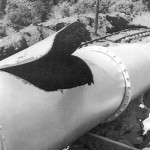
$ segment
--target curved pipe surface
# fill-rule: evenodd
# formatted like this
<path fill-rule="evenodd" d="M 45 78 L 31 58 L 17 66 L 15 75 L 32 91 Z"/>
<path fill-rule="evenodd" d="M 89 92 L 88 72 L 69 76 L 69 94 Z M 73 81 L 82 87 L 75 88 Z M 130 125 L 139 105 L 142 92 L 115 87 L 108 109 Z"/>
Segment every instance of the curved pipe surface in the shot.
<path fill-rule="evenodd" d="M 59 149 L 61 148 L 82 134 L 90 129 L 103 120 L 111 115 L 119 106 L 122 100 L 124 91 L 124 81 L 119 67 L 116 71 L 117 65 L 111 58 L 105 59 L 107 56 L 103 59 L 96 54 L 92 52 L 93 57 L 97 57 L 93 62 L 86 60 L 85 61 L 91 69 L 94 76 L 94 82 L 96 83 L 91 86 L 86 85 L 75 88 L 64 90 L 62 95 L 61 91 L 51 92 L 46 92 L 37 88 L 32 85 L 23 82 L 23 80 L 19 79 L 12 75 L 4 72 L 0 72 L 0 92 L 0 99 L 0 103 L 2 107 L 0 111 L 0 123 L 3 127 L 2 134 L 6 137 L 6 141 L 8 149 L 17 150 L 21 149 L 24 150 L 30 149 L 30 150 Z M 100 64 L 104 61 L 106 65 L 100 68 Z M 109 70 L 105 69 L 109 67 Z"/>
<path fill-rule="evenodd" d="M 98 124 L 106 120 L 118 110 L 124 98 L 126 86 L 123 74 L 121 69 L 117 62 L 108 55 L 98 52 L 102 49 L 111 51 L 117 55 L 125 64 L 131 79 L 131 87 L 132 99 L 150 87 L 150 78 L 147 76 L 150 71 L 150 55 L 149 48 L 150 44 L 132 44 L 130 45 L 122 45 L 106 48 L 99 46 L 90 46 L 79 49 L 72 54 L 84 60 L 91 70 L 93 75 L 94 84 L 90 85 L 84 85 L 69 89 L 64 89 L 63 94 L 59 91 L 53 91 L 47 92 L 40 89 L 11 74 L 1 71 L 0 74 L 0 107 L 1 105 L 0 114 L 0 123 L 1 127 L 0 138 L 2 142 L 1 147 L 5 147 L 9 150 L 58 150 L 64 147 L 81 135 Z M 6 66 L 12 65 L 11 60 L 18 58 L 18 53 L 0 62 L 1 68 L 5 67 L 5 62 L 9 62 Z M 30 54 L 29 59 L 31 60 L 34 58 Z M 20 53 L 19 57 L 23 56 L 24 52 Z M 36 48 L 39 47 L 35 45 Z"/>

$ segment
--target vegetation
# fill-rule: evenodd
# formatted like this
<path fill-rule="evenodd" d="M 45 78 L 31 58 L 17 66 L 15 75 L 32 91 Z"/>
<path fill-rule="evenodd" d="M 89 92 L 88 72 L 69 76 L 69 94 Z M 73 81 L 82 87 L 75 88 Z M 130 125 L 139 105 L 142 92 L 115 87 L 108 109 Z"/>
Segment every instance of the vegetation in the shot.
<path fill-rule="evenodd" d="M 52 18 L 60 18 L 69 17 L 75 15 L 85 14 L 90 13 L 95 13 L 96 0 L 0 0 L 0 18 L 3 19 L 3 24 L 0 23 L 0 30 L 2 26 L 12 28 L 17 31 L 31 24 L 37 24 Z M 150 10 L 150 1 L 148 0 L 100 0 L 100 4 L 99 11 L 100 13 L 117 12 L 121 12 L 130 15 L 136 15 L 142 13 L 144 10 L 145 12 Z M 4 28 L 3 31 L 4 33 Z"/>
<path fill-rule="evenodd" d="M 6 14 L 5 19 L 6 19 L 8 24 L 12 26 L 16 29 L 20 29 L 22 27 L 27 26 L 31 24 L 35 24 L 43 21 L 48 18 L 47 17 L 48 10 L 47 3 L 44 2 L 40 0 L 35 1 L 31 0 L 7 0 L 7 4 L 5 10 Z"/>

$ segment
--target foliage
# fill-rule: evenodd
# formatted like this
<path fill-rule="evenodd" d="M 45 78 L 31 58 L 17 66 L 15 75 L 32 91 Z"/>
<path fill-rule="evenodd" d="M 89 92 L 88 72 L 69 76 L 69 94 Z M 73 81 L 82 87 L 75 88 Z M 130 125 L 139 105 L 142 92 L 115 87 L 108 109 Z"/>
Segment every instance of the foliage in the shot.
<path fill-rule="evenodd" d="M 5 19 L 8 25 L 18 30 L 22 28 L 31 24 L 36 24 L 40 22 L 42 22 L 52 17 L 55 18 L 60 18 L 69 17 L 73 15 L 86 14 L 91 13 L 95 13 L 95 8 L 96 0 L 0 0 L 0 17 L 4 15 L 5 15 Z M 147 11 L 150 7 L 150 1 L 148 0 L 100 0 L 100 4 L 99 11 L 100 13 L 117 12 L 121 12 L 130 15 L 136 15 L 144 11 Z"/>
<path fill-rule="evenodd" d="M 130 15 L 135 14 L 133 15 L 140 13 L 138 12 L 146 11 L 146 5 L 142 2 L 143 0 L 107 0 L 100 0 L 99 12 L 102 13 L 117 12 L 125 13 L 126 14 Z M 96 1 L 94 0 L 78 0 L 77 2 L 65 1 L 59 3 L 58 5 L 54 6 L 53 11 L 53 16 L 56 18 L 61 18 L 70 16 L 75 14 L 77 15 L 86 13 L 95 13 L 95 9 Z"/>
<path fill-rule="evenodd" d="M 64 3 L 59 3 L 59 4 L 53 7 L 52 12 L 54 14 L 52 14 L 54 18 L 60 18 L 69 17 L 70 15 L 70 10 L 69 6 L 70 8 L 70 3 L 66 2 L 62 2 Z"/>
<path fill-rule="evenodd" d="M 149 11 L 150 9 L 150 1 L 148 0 L 142 0 L 142 1 L 147 7 Z"/>
<path fill-rule="evenodd" d="M 124 13 L 128 15 L 136 15 L 140 12 L 146 11 L 146 7 L 142 2 L 141 0 L 124 0 L 120 1 L 117 1 L 116 4 L 111 7 L 111 12 L 119 12 Z"/>
<path fill-rule="evenodd" d="M 136 16 L 132 21 L 133 25 L 134 24 L 145 26 L 150 27 L 150 20 L 147 18 L 150 18 L 150 13 L 146 12 L 147 13 L 143 13 L 141 14 Z"/>
<path fill-rule="evenodd" d="M 106 13 L 110 12 L 110 8 L 116 3 L 116 0 L 103 0 L 101 1 L 100 2 L 100 11 L 99 9 L 100 13 Z"/>
<path fill-rule="evenodd" d="M 95 1 L 89 0 L 78 0 L 78 2 L 74 1 L 69 1 L 71 2 L 65 1 L 63 2 L 58 4 L 58 5 L 53 7 L 53 16 L 56 18 L 61 18 L 68 17 L 75 14 L 80 14 L 94 12 L 95 10 Z"/>
<path fill-rule="evenodd" d="M 14 28 L 19 29 L 22 27 L 23 27 L 27 26 L 31 24 L 35 24 L 40 22 L 46 19 L 48 12 L 47 8 L 47 4 L 40 0 L 35 1 L 31 0 L 7 0 L 6 13 L 6 17 L 9 25 L 13 26 Z"/>
<path fill-rule="evenodd" d="M 5 13 L 6 1 L 7 0 L 0 0 L 0 18 L 2 18 Z"/>
<path fill-rule="evenodd" d="M 90 13 L 95 11 L 95 7 L 96 1 L 86 0 L 87 1 L 83 0 L 79 0 L 75 5 L 72 5 L 72 14 L 77 13 L 77 14 Z"/>

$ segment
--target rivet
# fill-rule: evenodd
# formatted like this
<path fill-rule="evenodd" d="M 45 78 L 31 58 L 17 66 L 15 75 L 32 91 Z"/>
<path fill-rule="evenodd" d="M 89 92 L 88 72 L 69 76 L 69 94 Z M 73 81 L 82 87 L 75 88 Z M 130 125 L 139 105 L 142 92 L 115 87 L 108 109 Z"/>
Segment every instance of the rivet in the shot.
<path fill-rule="evenodd" d="M 130 89 L 131 91 L 131 87 L 127 87 L 129 91 Z"/>
<path fill-rule="evenodd" d="M 115 114 L 115 117 L 118 117 L 118 114 Z"/>
<path fill-rule="evenodd" d="M 108 121 L 111 121 L 111 118 L 109 118 Z"/>
<path fill-rule="evenodd" d="M 133 37 L 134 41 L 136 39 L 136 35 L 134 35 Z"/>
<path fill-rule="evenodd" d="M 124 103 L 126 106 L 128 104 L 128 100 L 127 99 Z"/>
<path fill-rule="evenodd" d="M 123 109 L 122 107 L 120 110 L 121 112 L 125 110 Z"/>
<path fill-rule="evenodd" d="M 128 89 L 128 94 L 130 95 L 131 92 L 132 91 Z"/>

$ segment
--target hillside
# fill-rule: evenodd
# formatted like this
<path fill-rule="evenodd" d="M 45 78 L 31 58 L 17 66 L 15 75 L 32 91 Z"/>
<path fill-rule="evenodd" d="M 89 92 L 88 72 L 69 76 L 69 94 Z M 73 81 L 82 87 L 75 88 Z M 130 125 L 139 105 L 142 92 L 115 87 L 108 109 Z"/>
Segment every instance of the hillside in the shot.
<path fill-rule="evenodd" d="M 3 37 L 14 33 L 15 32 L 20 30 L 32 24 L 37 25 L 38 23 L 55 20 L 54 22 L 67 17 L 73 18 L 83 14 L 87 15 L 93 13 L 95 13 L 95 9 L 96 1 L 90 0 L 85 1 L 83 0 L 57 0 L 51 1 L 53 0 L 17 0 L 0 0 L 0 19 L 1 17 L 0 26 L 0 36 Z M 121 13 L 127 15 L 129 20 L 131 20 L 137 16 L 137 15 L 141 15 L 144 11 L 145 12 L 149 11 L 150 3 L 148 0 L 101 0 L 100 3 L 99 11 L 101 14 L 114 13 L 114 12 Z"/>

